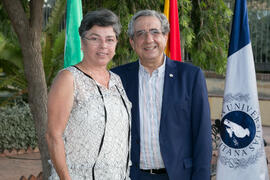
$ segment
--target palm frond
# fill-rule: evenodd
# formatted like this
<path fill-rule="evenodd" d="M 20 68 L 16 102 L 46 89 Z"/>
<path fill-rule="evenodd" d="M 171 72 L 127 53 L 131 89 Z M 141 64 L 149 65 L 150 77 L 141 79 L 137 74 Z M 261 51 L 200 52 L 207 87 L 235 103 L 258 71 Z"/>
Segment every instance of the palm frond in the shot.
<path fill-rule="evenodd" d="M 15 67 L 19 69 L 23 69 L 22 59 L 22 55 L 20 47 L 16 44 L 13 44 L 9 42 L 6 38 L 6 36 L 5 38 L 1 32 L 0 35 L 0 57 L 1 61 L 4 61 L 9 63 L 9 65 L 11 64 L 15 66 Z M 1 63 L 0 61 L 0 67 L 3 67 L 4 65 L 4 63 L 3 62 Z"/>
<path fill-rule="evenodd" d="M 53 35 L 55 35 L 59 32 L 60 26 L 61 22 L 62 24 L 63 17 L 65 13 L 66 4 L 66 0 L 56 0 L 54 7 L 49 18 L 47 26 L 45 31 Z"/>
<path fill-rule="evenodd" d="M 57 33 L 56 37 L 52 45 L 52 50 L 51 59 L 47 62 L 46 60 L 46 70 L 48 71 L 45 71 L 46 75 L 47 86 L 50 87 L 52 81 L 55 76 L 59 70 L 63 67 L 64 55 L 65 34 L 65 33 L 66 32 L 62 31 L 58 33 Z"/>

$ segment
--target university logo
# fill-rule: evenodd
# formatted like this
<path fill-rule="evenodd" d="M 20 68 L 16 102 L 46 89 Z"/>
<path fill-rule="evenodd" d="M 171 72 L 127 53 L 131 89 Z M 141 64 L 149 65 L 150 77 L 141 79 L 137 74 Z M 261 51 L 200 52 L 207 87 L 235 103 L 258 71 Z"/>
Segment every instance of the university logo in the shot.
<path fill-rule="evenodd" d="M 220 131 L 221 141 L 219 151 L 220 155 L 220 159 L 219 159 L 222 164 L 231 168 L 245 168 L 254 163 L 263 155 L 263 143 L 262 132 L 260 122 L 260 115 L 257 109 L 253 106 L 251 102 L 248 94 L 244 95 L 239 93 L 235 95 L 229 94 L 225 95 L 224 100 L 222 116 L 221 127 L 221 133 Z"/>

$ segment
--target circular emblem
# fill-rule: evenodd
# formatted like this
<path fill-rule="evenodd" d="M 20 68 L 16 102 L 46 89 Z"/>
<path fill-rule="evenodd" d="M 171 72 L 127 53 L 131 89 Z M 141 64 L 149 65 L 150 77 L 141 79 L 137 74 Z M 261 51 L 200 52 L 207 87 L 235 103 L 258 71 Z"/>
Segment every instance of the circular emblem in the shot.
<path fill-rule="evenodd" d="M 255 137 L 256 133 L 256 129 L 255 124 L 251 116 L 248 114 L 242 111 L 232 111 L 228 113 L 222 118 L 221 125 L 221 138 L 224 143 L 231 148 L 237 149 L 241 149 L 246 147 L 252 142 Z"/>

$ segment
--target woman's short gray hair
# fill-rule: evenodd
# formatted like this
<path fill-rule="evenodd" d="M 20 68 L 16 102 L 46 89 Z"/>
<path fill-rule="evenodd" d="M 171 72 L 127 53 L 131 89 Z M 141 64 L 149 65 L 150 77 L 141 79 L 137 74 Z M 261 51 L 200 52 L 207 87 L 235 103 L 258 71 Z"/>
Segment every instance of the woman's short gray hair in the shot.
<path fill-rule="evenodd" d="M 128 25 L 128 34 L 129 38 L 133 39 L 134 33 L 134 26 L 136 19 L 137 19 L 142 16 L 153 16 L 157 18 L 158 18 L 161 23 L 161 30 L 163 34 L 166 34 L 170 32 L 170 28 L 169 23 L 166 17 L 163 13 L 158 12 L 154 10 L 151 10 L 148 9 L 139 11 L 137 13 L 136 12 L 130 21 Z"/>
<path fill-rule="evenodd" d="M 79 28 L 79 33 L 81 37 L 84 37 L 87 31 L 91 29 L 94 25 L 105 27 L 110 26 L 112 26 L 118 40 L 121 30 L 121 25 L 119 19 L 116 15 L 116 14 L 111 11 L 107 9 L 99 9 L 101 10 L 92 11 L 87 13 L 83 18 L 81 22 L 81 24 Z"/>

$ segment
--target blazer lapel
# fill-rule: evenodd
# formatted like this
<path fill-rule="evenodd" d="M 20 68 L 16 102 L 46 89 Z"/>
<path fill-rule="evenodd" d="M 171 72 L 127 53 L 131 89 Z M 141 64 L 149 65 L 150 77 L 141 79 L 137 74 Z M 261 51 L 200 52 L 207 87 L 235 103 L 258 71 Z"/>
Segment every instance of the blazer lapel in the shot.
<path fill-rule="evenodd" d="M 162 103 L 161 118 L 160 123 L 163 123 L 164 119 L 169 107 L 170 103 L 173 98 L 174 95 L 171 93 L 173 92 L 172 90 L 177 82 L 177 73 L 175 65 L 173 64 L 171 60 L 167 57 L 165 67 L 164 84 L 163 92 Z"/>

